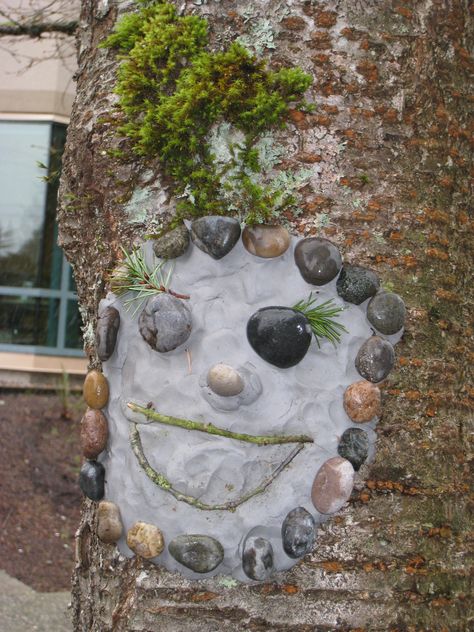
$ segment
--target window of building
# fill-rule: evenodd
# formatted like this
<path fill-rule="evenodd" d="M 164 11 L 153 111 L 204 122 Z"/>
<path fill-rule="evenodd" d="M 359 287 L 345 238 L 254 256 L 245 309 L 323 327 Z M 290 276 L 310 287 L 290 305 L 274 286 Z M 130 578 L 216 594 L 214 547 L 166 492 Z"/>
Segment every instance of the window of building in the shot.
<path fill-rule="evenodd" d="M 0 125 L 0 351 L 15 351 L 53 355 L 83 355 L 77 298 L 70 267 L 57 243 L 56 204 L 61 156 L 65 141 L 66 125 L 49 122 L 1 121 Z"/>

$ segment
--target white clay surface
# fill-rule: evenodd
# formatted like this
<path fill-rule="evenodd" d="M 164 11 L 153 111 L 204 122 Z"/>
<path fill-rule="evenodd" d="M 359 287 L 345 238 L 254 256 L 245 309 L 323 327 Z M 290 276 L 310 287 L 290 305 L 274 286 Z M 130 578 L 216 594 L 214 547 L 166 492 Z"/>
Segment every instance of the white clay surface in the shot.
<path fill-rule="evenodd" d="M 102 367 L 110 385 L 110 398 L 106 413 L 109 423 L 110 438 L 107 450 L 100 458 L 106 469 L 106 499 L 118 503 L 126 532 L 137 521 L 152 523 L 162 530 L 166 545 L 176 536 L 182 534 L 204 534 L 220 540 L 225 552 L 224 562 L 211 574 L 231 575 L 242 581 L 250 581 L 243 573 L 241 563 L 242 544 L 249 533 L 269 539 L 274 549 L 276 570 L 288 569 L 297 561 L 286 556 L 281 544 L 281 525 L 288 512 L 301 505 L 320 522 L 329 517 L 318 514 L 311 502 L 311 487 L 317 471 L 327 459 L 336 456 L 339 437 L 349 427 L 363 428 L 369 435 L 373 455 L 375 421 L 364 425 L 352 423 L 343 409 L 343 393 L 348 385 L 361 379 L 354 366 L 354 360 L 361 345 L 373 333 L 366 318 L 366 302 L 359 306 L 347 304 L 337 296 L 335 281 L 319 288 L 306 284 L 293 260 L 294 238 L 289 250 L 278 259 L 260 259 L 248 253 L 240 241 L 228 255 L 217 262 L 192 244 L 187 253 L 175 261 L 170 287 L 175 291 L 189 294 L 193 320 L 192 333 L 185 345 L 171 352 L 159 353 L 151 349 L 139 334 L 137 322 L 112 293 L 102 302 L 100 307 L 112 304 L 121 312 L 121 322 L 115 353 Z M 129 442 L 129 422 L 123 413 L 125 401 L 150 402 L 161 413 L 213 424 L 239 432 L 254 434 L 309 434 L 314 438 L 264 492 L 241 505 L 234 511 L 203 511 L 178 501 L 151 481 L 138 464 Z M 140 415 L 134 416 L 143 422 L 139 427 L 146 456 L 154 469 L 164 474 L 176 488 L 207 503 L 221 503 L 237 498 L 258 485 L 295 448 L 294 444 L 259 447 L 233 440 L 149 422 Z M 246 335 L 247 319 L 259 308 L 267 306 L 290 306 L 309 295 L 310 291 L 317 292 L 319 303 L 331 298 L 347 308 L 339 318 L 349 331 L 335 350 L 329 341 L 322 341 L 320 350 L 314 340 L 304 359 L 295 368 L 279 369 L 263 361 L 249 345 Z M 217 411 L 202 395 L 201 376 L 219 361 L 237 368 L 251 362 L 262 382 L 262 392 L 256 400 L 235 410 Z M 191 572 L 174 560 L 166 550 L 154 561 L 195 580 L 206 576 Z M 127 556 L 132 556 L 123 536 L 117 546 Z M 146 247 L 150 265 L 156 263 L 149 243 Z M 400 338 L 401 333 L 387 338 L 393 343 Z"/>

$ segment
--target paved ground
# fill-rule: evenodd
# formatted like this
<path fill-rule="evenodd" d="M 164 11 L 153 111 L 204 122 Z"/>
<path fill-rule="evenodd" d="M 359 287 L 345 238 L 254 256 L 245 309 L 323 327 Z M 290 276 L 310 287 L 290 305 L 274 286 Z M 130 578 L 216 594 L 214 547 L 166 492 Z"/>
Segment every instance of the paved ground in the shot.
<path fill-rule="evenodd" d="M 71 595 L 67 592 L 45 593 L 39 593 L 0 570 L 0 632 L 71 632 L 72 629 L 67 608 Z"/>

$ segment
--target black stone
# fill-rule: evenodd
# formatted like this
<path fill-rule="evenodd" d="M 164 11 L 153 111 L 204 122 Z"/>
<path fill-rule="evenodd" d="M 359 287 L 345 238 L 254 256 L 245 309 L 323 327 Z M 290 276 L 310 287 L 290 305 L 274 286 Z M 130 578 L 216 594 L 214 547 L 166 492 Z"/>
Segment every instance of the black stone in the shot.
<path fill-rule="evenodd" d="M 349 428 L 342 435 L 338 448 L 338 454 L 349 461 L 352 465 L 355 471 L 358 471 L 367 458 L 369 447 L 369 439 L 367 434 L 364 430 L 356 428 Z"/>
<path fill-rule="evenodd" d="M 371 336 L 361 347 L 356 357 L 355 364 L 357 370 L 362 377 L 374 383 L 380 382 L 385 379 L 393 367 L 395 360 L 394 348 L 389 342 L 378 336 Z"/>
<path fill-rule="evenodd" d="M 297 507 L 288 513 L 283 522 L 281 531 L 282 535 L 282 542 L 285 553 L 290 557 L 295 559 L 301 557 L 310 552 L 313 546 L 315 537 L 315 522 L 313 517 L 307 510 L 302 507 Z"/>
<path fill-rule="evenodd" d="M 105 361 L 109 359 L 113 353 L 115 348 L 120 322 L 120 314 L 117 309 L 111 306 L 107 306 L 100 314 L 98 318 L 96 330 L 96 343 L 97 355 L 101 361 Z"/>
<path fill-rule="evenodd" d="M 149 298 L 139 318 L 138 323 L 140 333 L 144 339 L 154 350 L 164 353 L 173 350 L 182 344 L 189 338 L 192 327 L 192 318 L 191 311 L 186 302 L 167 293 L 162 293 Z"/>
<path fill-rule="evenodd" d="M 281 368 L 289 368 L 300 362 L 307 352 L 311 342 L 312 332 L 309 322 L 303 314 L 291 308 L 275 306 L 263 308 L 254 313 L 250 318 L 247 325 L 247 336 L 250 344 L 257 354 L 269 363 Z"/>
<path fill-rule="evenodd" d="M 100 501 L 104 496 L 105 470 L 101 463 L 96 461 L 86 461 L 81 468 L 79 478 L 79 484 L 84 495 L 94 501 Z"/>
<path fill-rule="evenodd" d="M 157 257 L 168 260 L 176 258 L 184 254 L 188 248 L 190 242 L 189 233 L 185 225 L 183 224 L 166 233 L 153 242 L 153 247 L 154 253 Z"/>
<path fill-rule="evenodd" d="M 186 567 L 198 573 L 206 573 L 212 571 L 223 561 L 224 553 L 222 545 L 215 539 L 211 537 L 203 535 L 180 535 L 173 539 L 168 546 L 169 551 L 173 558 Z"/>
<path fill-rule="evenodd" d="M 195 245 L 215 259 L 220 259 L 230 252 L 239 239 L 241 232 L 240 224 L 236 219 L 227 217 L 217 216 L 208 216 L 193 220 L 191 227 L 191 238 Z"/>
<path fill-rule="evenodd" d="M 270 542 L 264 538 L 260 537 L 248 537 L 245 542 L 242 558 L 243 572 L 250 578 L 257 581 L 262 581 L 268 578 L 273 570 L 274 560 L 273 548 Z"/>
<path fill-rule="evenodd" d="M 334 279 L 341 269 L 342 259 L 339 251 L 333 243 L 326 239 L 313 237 L 300 240 L 296 246 L 294 254 L 295 262 L 301 274 L 306 282 L 319 286 L 323 285 Z"/>
<path fill-rule="evenodd" d="M 338 294 L 346 301 L 358 305 L 375 295 L 380 285 L 379 279 L 375 272 L 369 269 L 356 265 L 344 264 L 336 284 Z"/>
<path fill-rule="evenodd" d="M 374 328 L 383 334 L 388 335 L 394 334 L 402 328 L 405 322 L 406 309 L 403 301 L 396 293 L 381 291 L 372 298 L 367 307 L 367 318 Z"/>

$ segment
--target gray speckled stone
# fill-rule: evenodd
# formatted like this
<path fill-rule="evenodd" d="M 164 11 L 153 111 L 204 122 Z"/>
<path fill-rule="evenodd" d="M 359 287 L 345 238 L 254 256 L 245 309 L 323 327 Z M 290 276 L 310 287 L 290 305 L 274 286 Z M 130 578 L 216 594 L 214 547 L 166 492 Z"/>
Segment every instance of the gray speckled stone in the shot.
<path fill-rule="evenodd" d="M 405 322 L 406 310 L 403 300 L 396 293 L 382 291 L 375 295 L 370 301 L 367 307 L 367 317 L 370 323 L 381 333 L 387 335 L 392 335 L 399 331 L 403 326 Z"/>
<path fill-rule="evenodd" d="M 173 558 L 183 565 L 197 573 L 205 573 L 210 572 L 216 568 L 223 560 L 224 552 L 222 545 L 215 539 L 211 537 L 203 535 L 179 535 L 170 542 L 168 549 Z"/>
<path fill-rule="evenodd" d="M 192 325 L 191 311 L 186 302 L 167 293 L 163 293 L 149 298 L 140 316 L 138 322 L 139 330 L 145 341 L 155 350 L 159 352 L 169 352 L 184 343 L 190 336 Z"/>
<path fill-rule="evenodd" d="M 342 259 L 339 250 L 333 243 L 326 239 L 322 238 L 311 237 L 300 240 L 297 245 L 294 252 L 295 262 L 299 270 L 305 281 L 314 285 L 320 286 L 330 282 L 340 271 L 342 263 Z"/>
<path fill-rule="evenodd" d="M 375 295 L 380 285 L 379 279 L 375 272 L 369 269 L 356 265 L 344 264 L 336 285 L 338 294 L 346 301 L 358 305 L 367 299 Z"/>
<path fill-rule="evenodd" d="M 342 435 L 338 448 L 338 454 L 349 461 L 352 465 L 355 471 L 358 471 L 367 458 L 369 447 L 369 439 L 367 433 L 361 429 L 357 428 L 349 428 Z"/>
<path fill-rule="evenodd" d="M 274 561 L 273 547 L 267 539 L 260 537 L 251 536 L 246 539 L 242 557 L 242 564 L 244 573 L 250 578 L 257 581 L 263 581 L 269 577 L 273 571 Z"/>
<path fill-rule="evenodd" d="M 385 379 L 390 372 L 394 365 L 395 359 L 395 354 L 393 346 L 389 342 L 378 336 L 371 336 L 361 347 L 355 359 L 355 366 L 360 375 L 373 383 L 377 383 Z"/>
<path fill-rule="evenodd" d="M 197 247 L 208 254 L 215 259 L 220 259 L 230 252 L 239 239 L 241 232 L 240 224 L 236 219 L 227 217 L 217 216 L 206 216 L 193 221 L 191 227 L 191 236 L 192 240 Z"/>
<path fill-rule="evenodd" d="M 81 468 L 79 478 L 79 484 L 84 495 L 94 501 L 98 501 L 102 499 L 104 495 L 105 469 L 101 463 L 96 461 L 86 461 Z"/>
<path fill-rule="evenodd" d="M 153 249 L 155 256 L 165 260 L 174 259 L 184 254 L 189 247 L 190 239 L 188 230 L 185 225 L 181 225 L 164 234 L 153 242 Z"/>
<path fill-rule="evenodd" d="M 105 361 L 109 359 L 113 353 L 115 348 L 120 322 L 120 314 L 117 309 L 112 306 L 108 306 L 99 315 L 96 328 L 96 343 L 97 355 L 101 361 Z"/>
<path fill-rule="evenodd" d="M 315 537 L 315 522 L 313 517 L 307 510 L 302 507 L 297 507 L 288 513 L 282 525 L 282 542 L 285 553 L 291 558 L 296 559 L 301 557 L 311 551 Z"/>

